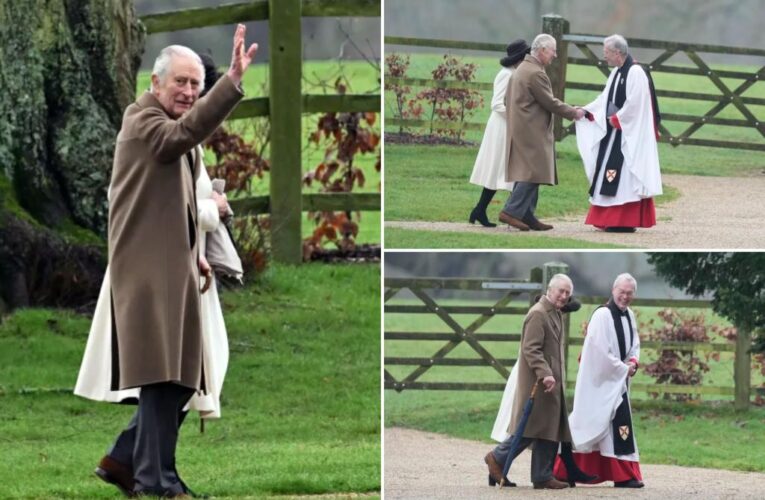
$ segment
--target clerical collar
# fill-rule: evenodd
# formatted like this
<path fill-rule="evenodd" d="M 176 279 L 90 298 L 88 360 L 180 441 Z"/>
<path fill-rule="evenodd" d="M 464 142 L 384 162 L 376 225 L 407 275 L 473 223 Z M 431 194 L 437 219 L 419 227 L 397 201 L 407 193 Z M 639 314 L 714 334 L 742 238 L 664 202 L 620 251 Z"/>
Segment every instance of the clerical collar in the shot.
<path fill-rule="evenodd" d="M 626 316 L 627 314 L 627 309 L 623 310 L 622 310 L 617 306 L 612 297 L 612 299 L 611 297 L 606 305 L 606 307 L 607 307 L 612 311 L 620 315 L 621 316 Z"/>
<path fill-rule="evenodd" d="M 627 68 L 633 64 L 633 60 L 632 56 L 628 54 L 625 59 L 624 63 L 621 65 L 619 69 L 621 70 L 625 68 Z"/>

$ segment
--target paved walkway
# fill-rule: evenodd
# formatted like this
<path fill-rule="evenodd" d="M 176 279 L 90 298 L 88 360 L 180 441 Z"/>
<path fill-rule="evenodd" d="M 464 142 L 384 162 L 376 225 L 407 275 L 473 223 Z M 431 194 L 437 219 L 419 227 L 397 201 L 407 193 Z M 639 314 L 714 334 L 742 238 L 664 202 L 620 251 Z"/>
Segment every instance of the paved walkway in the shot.
<path fill-rule="evenodd" d="M 487 483 L 487 469 L 483 461 L 484 455 L 492 448 L 491 444 L 453 438 L 437 434 L 399 428 L 386 428 L 384 447 L 384 498 L 413 500 L 438 499 L 492 499 L 503 500 L 507 498 L 631 498 L 672 500 L 681 499 L 760 499 L 765 491 L 765 474 L 661 465 L 640 464 L 646 488 L 631 490 L 614 489 L 611 482 L 556 491 L 532 489 L 529 476 L 531 452 L 525 451 L 515 460 L 508 477 L 519 485 L 515 488 L 490 488 Z"/>

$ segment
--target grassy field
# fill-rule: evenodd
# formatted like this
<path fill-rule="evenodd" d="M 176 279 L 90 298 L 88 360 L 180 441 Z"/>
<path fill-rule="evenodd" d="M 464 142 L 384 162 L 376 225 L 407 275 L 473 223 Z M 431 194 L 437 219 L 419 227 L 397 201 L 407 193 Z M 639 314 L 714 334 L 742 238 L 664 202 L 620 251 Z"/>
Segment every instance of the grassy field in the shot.
<path fill-rule="evenodd" d="M 465 221 L 479 197 L 481 188 L 468 182 L 483 134 L 483 130 L 466 132 L 465 139 L 474 143 L 469 146 L 435 146 L 386 144 L 385 149 L 385 220 Z M 760 174 L 763 167 L 761 152 L 691 146 L 675 148 L 666 144 L 659 144 L 659 154 L 663 173 L 716 176 L 751 176 Z M 583 217 L 589 206 L 586 194 L 588 187 L 574 137 L 569 136 L 556 145 L 559 185 L 541 187 L 538 209 L 540 219 L 565 215 Z M 419 247 L 448 248 L 463 241 L 460 236 L 442 234 L 419 237 L 415 231 L 400 229 L 386 234 L 386 245 L 393 247 Z M 720 93 L 707 78 L 683 75 L 655 74 L 657 89 Z M 704 125 L 693 137 L 765 143 L 765 139 L 757 132 L 747 128 Z M 674 99 L 661 99 L 660 106 L 663 113 L 704 114 L 714 103 Z M 430 78 L 430 71 L 442 60 L 439 54 L 412 54 L 408 77 Z M 462 59 L 479 64 L 476 81 L 491 83 L 499 67 L 495 58 L 467 56 Z M 571 81 L 603 84 L 606 78 L 592 67 L 570 66 L 567 78 Z M 566 102 L 583 106 L 598 95 L 593 91 L 566 91 Z M 485 104 L 468 121 L 484 125 L 490 115 L 491 91 L 482 92 Z M 488 209 L 489 218 L 495 221 L 508 194 L 500 190 Z M 394 97 L 391 91 L 385 91 L 385 118 L 394 117 Z M 665 194 L 655 199 L 659 205 L 677 197 L 677 192 L 665 184 Z M 765 97 L 765 85 L 755 85 L 744 94 L 748 97 Z M 718 117 L 742 119 L 741 112 L 728 105 Z M 690 124 L 677 122 L 664 122 L 671 132 L 678 133 Z M 750 106 L 750 111 L 765 120 L 765 106 Z M 385 134 L 398 132 L 398 126 L 385 126 Z M 483 247 L 482 241 L 471 245 L 469 239 L 467 247 Z M 739 82 L 726 80 L 726 86 L 735 87 Z M 747 70 L 752 68 L 729 68 Z"/>
<path fill-rule="evenodd" d="M 226 292 L 221 295 L 229 336 L 231 359 L 222 396 L 222 419 L 207 422 L 201 435 L 196 413 L 192 413 L 182 429 L 177 455 L 180 472 L 194 490 L 213 494 L 218 498 L 259 498 L 322 494 L 359 494 L 373 498 L 380 497 L 379 265 L 305 265 L 293 268 L 274 264 L 258 281 L 237 292 Z M 70 312 L 33 309 L 18 311 L 0 322 L 0 442 L 3 452 L 0 480 L 0 498 L 118 498 L 117 490 L 101 482 L 92 473 L 95 464 L 133 413 L 133 407 L 92 402 L 71 395 L 90 326 L 90 318 Z"/>
<path fill-rule="evenodd" d="M 333 61 L 303 61 L 303 92 L 309 94 L 335 94 L 334 88 L 326 88 L 326 83 L 332 84 L 337 77 L 343 76 L 348 84 L 348 93 L 359 94 L 380 93 L 379 74 L 369 63 L 359 61 L 339 62 Z M 308 143 L 308 137 L 316 128 L 320 114 L 304 114 L 302 119 L 303 137 L 302 171 L 307 172 L 312 170 L 324 159 L 324 148 Z M 268 64 L 255 64 L 245 75 L 243 87 L 247 98 L 268 96 Z M 366 180 L 364 187 L 355 187 L 354 192 L 381 192 L 381 174 L 374 169 L 376 154 L 356 155 L 354 163 L 362 169 Z M 379 212 L 363 212 L 359 224 L 360 232 L 357 243 L 381 243 L 380 222 L 381 217 Z M 254 118 L 228 121 L 225 126 L 230 130 L 238 133 L 248 141 L 254 138 L 253 127 L 262 127 L 267 123 L 268 117 Z M 269 178 L 267 173 L 263 179 L 254 179 L 249 192 L 237 195 L 232 193 L 233 198 L 269 194 Z M 138 74 L 137 90 L 139 95 L 150 86 L 150 71 L 144 71 Z M 303 236 L 308 235 L 315 228 L 309 220 L 303 223 Z M 216 161 L 211 151 L 205 149 L 205 163 L 210 166 Z M 320 187 L 317 182 L 310 186 L 303 186 L 304 193 L 318 192 Z M 269 151 L 267 147 L 263 155 L 269 158 Z M 379 121 L 374 127 L 380 133 Z M 219 70 L 225 73 L 226 67 Z"/>
<path fill-rule="evenodd" d="M 728 396 L 705 396 L 703 400 L 685 404 L 654 400 L 647 395 L 636 391 L 631 395 L 635 403 L 636 429 L 642 460 L 647 463 L 659 463 L 744 470 L 765 471 L 765 408 L 753 408 L 746 412 L 734 412 Z M 489 442 L 489 437 L 502 394 L 497 392 L 445 391 L 405 391 L 401 393 L 385 390 L 385 425 L 409 427 Z M 501 375 L 491 368 L 435 366 L 421 376 L 420 381 L 505 383 Z M 388 313 L 384 320 L 386 331 L 406 331 L 445 332 L 449 329 L 433 315 L 409 315 Z M 386 357 L 404 356 L 409 357 L 431 356 L 446 342 L 440 341 L 388 341 L 384 342 Z M 704 375 L 703 385 L 733 387 L 733 353 L 720 353 L 720 361 L 708 360 L 710 371 Z M 520 333 L 522 316 L 495 316 L 480 329 L 479 333 Z M 483 346 L 497 358 L 516 358 L 519 343 L 504 342 L 482 342 Z M 572 336 L 581 338 L 582 325 L 590 316 L 594 306 L 585 304 L 571 319 Z M 637 310 L 642 340 L 647 339 L 648 323 L 660 309 L 643 307 Z M 567 370 L 568 380 L 574 380 L 580 347 L 571 346 Z M 465 344 L 461 344 L 446 357 L 453 358 L 478 358 L 477 354 Z M 405 377 L 415 367 L 389 366 L 388 370 L 397 379 Z M 657 352 L 646 348 L 641 354 L 641 363 L 645 365 L 656 359 Z M 726 326 L 726 321 L 706 311 L 706 324 Z M 455 320 L 464 327 L 476 318 L 468 315 L 454 315 Z M 635 377 L 635 383 L 654 383 L 641 369 Z M 752 371 L 752 386 L 765 382 L 763 374 Z M 439 301 L 440 305 L 455 304 L 456 300 Z M 712 342 L 726 342 L 711 334 Z"/>

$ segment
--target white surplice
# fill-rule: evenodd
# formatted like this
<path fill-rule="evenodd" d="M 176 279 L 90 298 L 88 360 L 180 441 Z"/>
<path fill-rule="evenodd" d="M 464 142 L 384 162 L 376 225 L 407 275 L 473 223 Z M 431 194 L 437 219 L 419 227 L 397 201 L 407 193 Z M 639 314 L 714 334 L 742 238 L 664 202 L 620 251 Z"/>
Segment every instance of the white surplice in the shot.
<path fill-rule="evenodd" d="M 651 198 L 662 194 L 661 178 L 657 144 L 654 127 L 654 119 L 648 77 L 641 66 L 635 62 L 629 69 L 626 85 L 626 99 L 623 106 L 616 114 L 622 129 L 621 148 L 624 158 L 621 179 L 615 196 L 606 196 L 599 194 L 605 171 L 605 167 L 616 131 L 613 127 L 609 138 L 610 144 L 604 157 L 594 193 L 590 198 L 590 203 L 599 206 L 617 206 L 647 198 Z M 609 98 L 608 93 L 618 68 L 614 68 L 609 76 L 604 90 L 594 101 L 583 107 L 594 115 L 594 121 L 583 119 L 575 122 L 577 144 L 588 180 L 591 186 L 595 173 L 599 147 L 607 132 L 606 121 L 606 111 Z"/>
<path fill-rule="evenodd" d="M 639 360 L 640 343 L 635 316 L 629 308 L 628 312 L 633 328 L 633 342 L 630 342 L 630 332 L 626 316 L 621 316 L 627 354 L 624 363 L 621 359 L 618 341 L 613 318 L 608 307 L 601 307 L 595 311 L 589 323 L 583 347 L 576 383 L 573 410 L 569 417 L 569 422 L 575 450 L 583 453 L 599 451 L 602 456 L 631 461 L 639 461 L 639 456 L 636 436 L 632 433 L 635 444 L 635 453 L 628 455 L 614 455 L 612 420 L 627 388 L 628 361 L 633 358 Z"/>

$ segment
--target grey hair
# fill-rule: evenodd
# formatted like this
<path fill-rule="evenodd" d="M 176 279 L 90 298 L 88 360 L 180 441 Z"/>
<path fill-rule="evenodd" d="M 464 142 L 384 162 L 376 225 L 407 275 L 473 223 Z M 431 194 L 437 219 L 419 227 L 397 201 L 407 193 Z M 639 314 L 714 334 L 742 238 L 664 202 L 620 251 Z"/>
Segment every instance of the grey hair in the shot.
<path fill-rule="evenodd" d="M 543 33 L 536 36 L 533 41 L 531 45 L 531 54 L 536 55 L 543 48 L 549 48 L 556 45 L 555 37 L 545 33 Z"/>
<path fill-rule="evenodd" d="M 561 282 L 565 282 L 569 285 L 571 289 L 570 293 L 573 295 L 574 290 L 574 286 L 572 281 L 568 275 L 560 273 L 554 275 L 550 280 L 548 286 L 548 290 L 549 290 L 557 285 Z"/>
<path fill-rule="evenodd" d="M 618 34 L 614 34 L 604 39 L 603 44 L 604 47 L 609 47 L 624 56 L 628 55 L 629 49 L 626 39 L 622 36 Z"/>
<path fill-rule="evenodd" d="M 635 279 L 631 274 L 627 273 L 623 273 L 618 275 L 615 280 L 613 284 L 612 288 L 616 288 L 620 282 L 626 281 L 633 285 L 635 293 L 637 290 L 637 283 Z"/>
<path fill-rule="evenodd" d="M 170 45 L 161 50 L 154 63 L 152 75 L 157 75 L 161 83 L 165 79 L 171 62 L 174 57 L 185 57 L 194 60 L 200 68 L 202 77 L 200 81 L 200 93 L 204 88 L 205 69 L 201 59 L 195 51 L 185 46 L 179 45 Z M 151 90 L 155 90 L 153 84 Z"/>

